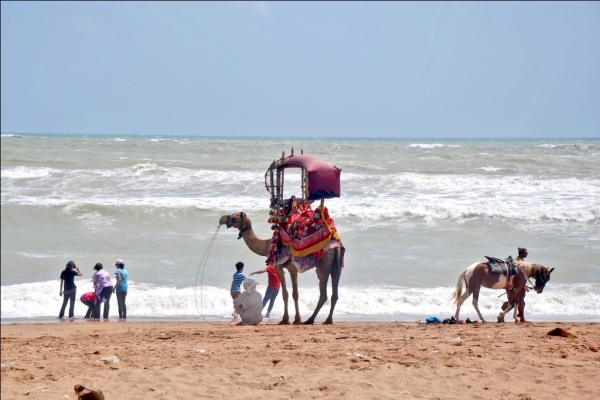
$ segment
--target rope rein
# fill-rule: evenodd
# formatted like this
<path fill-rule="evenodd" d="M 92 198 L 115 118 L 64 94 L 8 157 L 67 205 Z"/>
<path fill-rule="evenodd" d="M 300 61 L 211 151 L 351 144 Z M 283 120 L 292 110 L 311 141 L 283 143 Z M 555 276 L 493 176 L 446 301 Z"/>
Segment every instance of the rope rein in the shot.
<path fill-rule="evenodd" d="M 210 250 L 211 249 L 219 231 L 221 225 L 219 225 L 210 240 L 208 245 L 200 262 L 196 278 L 194 289 L 194 294 L 195 304 L 198 311 L 202 319 L 206 322 L 209 322 L 204 318 L 203 307 L 203 277 Z M 200 293 L 200 308 L 198 307 L 197 296 L 198 278 L 200 275 L 200 284 L 201 288 Z"/>

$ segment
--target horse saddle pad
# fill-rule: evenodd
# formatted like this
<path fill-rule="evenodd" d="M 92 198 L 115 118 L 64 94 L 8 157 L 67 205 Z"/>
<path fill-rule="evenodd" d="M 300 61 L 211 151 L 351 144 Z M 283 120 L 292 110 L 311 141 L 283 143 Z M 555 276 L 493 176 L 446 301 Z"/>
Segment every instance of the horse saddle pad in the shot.
<path fill-rule="evenodd" d="M 516 265 L 512 262 L 513 260 L 511 256 L 504 260 L 498 259 L 499 258 L 484 256 L 490 261 L 487 263 L 490 273 L 507 275 L 507 264 L 510 268 L 510 275 L 514 275 L 518 273 Z"/>

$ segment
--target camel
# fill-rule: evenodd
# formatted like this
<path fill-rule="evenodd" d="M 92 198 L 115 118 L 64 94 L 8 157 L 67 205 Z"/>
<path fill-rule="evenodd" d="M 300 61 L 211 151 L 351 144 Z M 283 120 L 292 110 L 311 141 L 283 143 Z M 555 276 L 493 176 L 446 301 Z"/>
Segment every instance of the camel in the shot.
<path fill-rule="evenodd" d="M 539 294 L 542 293 L 546 284 L 550 279 L 550 275 L 554 268 L 548 270 L 546 267 L 536 264 L 532 264 L 523 262 L 517 264 L 519 273 L 513 277 L 513 290 L 507 289 L 507 277 L 502 274 L 494 274 L 490 272 L 487 263 L 475 263 L 466 268 L 459 276 L 454 295 L 452 297 L 456 305 L 455 319 L 458 320 L 461 306 L 468 297 L 473 293 L 473 305 L 482 322 L 486 322 L 483 317 L 478 308 L 478 299 L 481 286 L 492 289 L 505 289 L 508 299 L 502 306 L 502 310 L 497 318 L 498 322 L 503 323 L 505 314 L 515 307 L 514 315 L 513 316 L 516 324 L 519 317 L 521 322 L 526 322 L 524 312 L 526 287 L 527 279 L 535 277 L 534 291 Z M 465 292 L 462 294 L 462 289 L 463 281 L 465 284 Z"/>
<path fill-rule="evenodd" d="M 327 286 L 330 274 L 332 279 L 332 291 L 330 311 L 324 324 L 333 324 L 332 316 L 338 297 L 338 287 L 342 269 L 342 262 L 345 249 L 341 246 L 325 252 L 315 268 L 319 281 L 320 298 L 311 317 L 303 324 L 313 324 L 316 317 L 323 305 L 327 300 Z M 251 221 L 245 213 L 240 212 L 234 214 L 222 216 L 219 221 L 219 225 L 233 226 L 241 232 L 238 238 L 243 238 L 248 248 L 256 254 L 267 257 L 269 248 L 270 239 L 259 239 L 253 231 Z M 288 303 L 289 297 L 284 272 L 286 268 L 290 274 L 292 285 L 292 296 L 294 301 L 295 313 L 294 324 L 302 324 L 298 303 L 298 270 L 290 257 L 284 264 L 274 266 L 281 283 L 282 294 L 284 303 L 284 313 L 280 324 L 289 324 Z"/>

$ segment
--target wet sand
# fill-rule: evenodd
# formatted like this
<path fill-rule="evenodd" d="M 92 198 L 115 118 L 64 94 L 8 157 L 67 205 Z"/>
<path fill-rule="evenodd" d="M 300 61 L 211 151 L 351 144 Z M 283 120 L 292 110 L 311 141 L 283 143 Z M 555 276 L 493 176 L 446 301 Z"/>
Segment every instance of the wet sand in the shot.
<path fill-rule="evenodd" d="M 451 399 L 600 399 L 600 323 L 560 323 L 441 325 L 386 322 L 340 322 L 333 325 L 285 326 L 269 323 L 256 326 L 236 326 L 225 323 L 175 322 L 109 322 L 79 321 L 75 323 L 2 324 L 2 398 L 77 399 L 73 386 L 81 383 L 102 389 L 106 399 L 152 399 L 237 398 L 264 399 L 297 398 L 395 399 L 400 398 Z M 558 327 L 576 336 L 571 338 L 548 336 L 548 332 Z"/>

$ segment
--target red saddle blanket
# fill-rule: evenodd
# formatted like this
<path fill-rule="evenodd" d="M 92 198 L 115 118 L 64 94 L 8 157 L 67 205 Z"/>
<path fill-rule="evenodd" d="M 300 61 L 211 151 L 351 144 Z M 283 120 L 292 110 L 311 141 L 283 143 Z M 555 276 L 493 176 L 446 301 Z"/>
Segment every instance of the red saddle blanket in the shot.
<path fill-rule="evenodd" d="M 287 246 L 290 245 L 291 254 L 296 257 L 304 257 L 321 250 L 333 239 L 340 240 L 333 219 L 329 216 L 328 209 L 324 206 L 313 210 L 307 205 L 300 205 L 294 208 L 284 223 L 280 225 L 279 233 L 282 244 Z"/>

